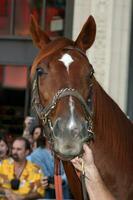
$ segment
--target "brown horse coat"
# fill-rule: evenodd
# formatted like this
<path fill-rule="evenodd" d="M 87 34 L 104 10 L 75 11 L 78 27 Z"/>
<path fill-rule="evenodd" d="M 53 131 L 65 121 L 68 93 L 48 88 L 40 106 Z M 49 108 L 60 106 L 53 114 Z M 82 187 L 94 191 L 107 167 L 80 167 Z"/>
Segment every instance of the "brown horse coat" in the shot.
<path fill-rule="evenodd" d="M 84 58 L 73 50 L 68 50 L 75 60 L 78 59 L 80 60 L 75 68 L 71 73 L 71 77 L 68 79 L 65 73 L 62 73 L 62 69 L 60 65 L 58 65 L 59 70 L 55 68 L 56 62 L 53 66 L 54 74 L 56 79 L 51 78 L 44 80 L 40 81 L 40 91 L 41 101 L 43 105 L 47 104 L 51 99 L 54 94 L 63 84 L 67 86 L 71 86 L 79 91 L 85 100 L 87 101 L 88 95 L 88 83 L 93 85 L 92 88 L 92 95 L 93 117 L 93 126 L 96 137 L 94 143 L 90 144 L 93 151 L 95 162 L 98 169 L 105 183 L 111 192 L 116 198 L 118 200 L 133 200 L 133 125 L 130 121 L 121 110 L 117 104 L 108 96 L 96 80 L 94 76 L 91 77 L 91 81 L 86 81 L 86 73 L 90 74 L 91 66 L 88 61 L 88 71 L 85 72 L 86 66 L 85 68 L 86 62 Z M 46 63 L 49 63 L 51 58 L 58 56 L 58 54 L 64 52 L 64 48 L 70 46 L 75 47 L 79 49 L 85 53 L 87 49 L 91 47 L 95 39 L 96 29 L 96 25 L 94 20 L 92 16 L 90 16 L 85 24 L 82 29 L 76 41 L 75 42 L 65 38 L 61 38 L 51 41 L 49 37 L 41 30 L 36 21 L 32 16 L 31 21 L 31 32 L 34 43 L 40 48 L 40 52 L 38 56 L 34 60 L 31 72 L 31 77 L 33 77 L 35 73 L 37 66 L 40 65 L 44 70 L 48 71 L 50 69 L 42 65 L 42 61 L 46 66 Z M 64 161 L 64 165 L 65 169 L 72 191 L 76 200 L 82 200 L 82 192 L 80 182 L 70 162 Z M 62 109 L 65 113 L 65 107 L 67 107 L 67 98 L 65 101 L 58 104 L 55 110 L 51 116 L 53 121 L 54 121 L 58 112 L 61 113 Z M 82 110 L 81 112 L 78 104 L 77 107 L 79 109 L 80 115 L 83 115 Z M 79 65 L 80 62 L 83 66 Z"/>

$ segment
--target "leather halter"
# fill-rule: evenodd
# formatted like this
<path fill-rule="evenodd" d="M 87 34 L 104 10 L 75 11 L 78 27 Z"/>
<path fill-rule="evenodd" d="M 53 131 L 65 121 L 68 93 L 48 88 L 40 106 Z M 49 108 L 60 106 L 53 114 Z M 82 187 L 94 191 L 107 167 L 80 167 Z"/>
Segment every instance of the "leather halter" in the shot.
<path fill-rule="evenodd" d="M 39 118 L 42 122 L 44 126 L 45 126 L 47 123 L 52 133 L 53 129 L 52 122 L 49 116 L 50 114 L 55 108 L 59 100 L 64 97 L 68 96 L 72 96 L 76 98 L 80 103 L 83 109 L 85 116 L 85 117 L 88 122 L 88 131 L 90 134 L 90 138 L 91 140 L 94 136 L 93 129 L 92 110 L 90 106 L 88 106 L 86 102 L 77 90 L 73 88 L 63 88 L 57 91 L 50 103 L 46 106 L 43 106 L 41 103 L 41 99 L 40 101 L 38 82 L 38 76 L 36 71 L 36 73 L 33 81 L 32 94 L 32 105 L 36 112 Z M 63 48 L 63 50 L 75 50 L 79 52 L 81 54 L 88 60 L 88 59 L 85 53 L 80 49 L 75 47 L 70 46 L 68 47 Z M 89 94 L 89 98 L 87 101 L 89 105 L 91 97 Z M 89 91 L 91 90 L 92 86 L 92 84 L 90 84 L 89 87 Z M 51 143 L 53 139 L 51 134 L 50 142 L 51 140 Z M 93 68 L 92 69 L 93 71 Z"/>
<path fill-rule="evenodd" d="M 42 121 L 44 127 L 48 122 L 48 125 L 50 129 L 51 132 L 53 131 L 53 128 L 51 120 L 49 116 L 52 111 L 56 106 L 59 100 L 64 97 L 68 96 L 72 96 L 76 98 L 80 103 L 83 109 L 85 116 L 85 117 L 88 122 L 88 128 L 89 140 L 93 139 L 94 136 L 93 129 L 92 113 L 90 108 L 87 104 L 83 98 L 79 93 L 78 91 L 73 88 L 62 88 L 62 89 L 57 91 L 57 92 L 54 96 L 51 102 L 45 107 L 41 104 L 38 87 L 38 80 L 37 73 L 33 83 L 32 96 L 32 105 L 34 108 L 40 120 Z M 53 137 L 51 133 L 51 137 L 50 139 L 49 137 L 49 140 L 51 143 L 54 138 Z M 88 99 L 88 103 L 90 100 L 91 99 Z M 89 86 L 92 87 L 92 86 L 93 85 Z"/>

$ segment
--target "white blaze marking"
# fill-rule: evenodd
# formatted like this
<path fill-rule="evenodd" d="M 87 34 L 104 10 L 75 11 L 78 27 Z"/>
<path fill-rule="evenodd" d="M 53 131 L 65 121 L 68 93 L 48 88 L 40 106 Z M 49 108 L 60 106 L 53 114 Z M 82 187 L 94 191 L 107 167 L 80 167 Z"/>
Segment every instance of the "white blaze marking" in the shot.
<path fill-rule="evenodd" d="M 61 57 L 62 58 L 58 60 L 62 62 L 63 62 L 66 68 L 68 73 L 69 73 L 69 68 L 70 64 L 74 61 L 70 55 L 69 54 L 65 54 Z"/>
<path fill-rule="evenodd" d="M 69 97 L 69 101 L 70 111 L 73 116 L 74 108 L 74 102 L 71 96 Z"/>
<path fill-rule="evenodd" d="M 76 127 L 76 123 L 74 117 L 74 111 L 75 105 L 74 107 L 74 102 L 71 96 L 70 95 L 69 101 L 70 113 L 70 117 L 68 123 L 68 129 L 72 130 L 73 129 Z"/>

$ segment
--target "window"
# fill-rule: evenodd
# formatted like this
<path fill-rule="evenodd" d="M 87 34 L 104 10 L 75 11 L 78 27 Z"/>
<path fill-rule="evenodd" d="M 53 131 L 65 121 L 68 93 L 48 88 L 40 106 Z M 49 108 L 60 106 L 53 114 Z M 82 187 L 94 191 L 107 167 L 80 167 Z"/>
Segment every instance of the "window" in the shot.
<path fill-rule="evenodd" d="M 18 1 L 12 0 L 0 0 L 0 35 L 11 35 L 28 36 L 29 34 L 29 28 L 30 14 L 33 14 L 43 29 L 45 29 L 49 35 L 49 36 L 54 37 L 62 36 L 64 33 L 65 16 L 65 12 L 66 0 L 22 0 L 24 1 L 16 0 Z"/>
<path fill-rule="evenodd" d="M 10 127 L 12 134 L 22 134 L 23 124 L 24 117 L 30 113 L 30 103 L 31 91 L 29 77 L 30 71 L 30 67 L 32 63 L 34 58 L 38 51 L 38 49 L 34 47 L 31 40 L 29 30 L 30 15 L 33 14 L 43 30 L 44 30 L 48 33 L 50 37 L 66 36 L 70 38 L 72 37 L 72 23 L 74 0 L 0 0 L 0 65 L 0 128 L 0 134 L 1 132 L 1 128 L 7 132 Z"/>
<path fill-rule="evenodd" d="M 10 26 L 11 10 L 11 0 L 0 0 L 0 35 L 6 35 L 10 34 Z"/>
<path fill-rule="evenodd" d="M 23 130 L 24 110 L 25 99 L 27 83 L 27 75 L 28 67 L 24 65 L 25 66 L 15 66 L 9 65 L 3 66 L 5 65 L 0 65 L 0 83 L 2 87 L 1 86 L 0 93 L 0 131 L 1 133 L 1 129 L 7 131 L 5 132 L 9 132 L 14 135 L 21 134 Z"/>

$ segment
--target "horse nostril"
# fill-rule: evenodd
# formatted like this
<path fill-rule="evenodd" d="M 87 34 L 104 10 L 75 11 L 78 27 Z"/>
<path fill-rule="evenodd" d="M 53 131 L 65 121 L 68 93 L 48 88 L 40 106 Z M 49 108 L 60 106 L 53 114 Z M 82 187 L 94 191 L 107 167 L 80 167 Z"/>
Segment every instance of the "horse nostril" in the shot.
<path fill-rule="evenodd" d="M 61 123 L 61 120 L 62 119 L 58 118 L 55 123 L 53 129 L 53 133 L 55 137 L 59 137 L 64 131 L 65 127 L 63 127 L 63 123 Z"/>
<path fill-rule="evenodd" d="M 75 139 L 78 135 L 79 137 L 80 130 L 77 128 L 75 128 L 71 130 L 71 133 Z"/>
<path fill-rule="evenodd" d="M 66 149 L 71 149 L 72 147 L 72 146 L 68 144 L 66 145 L 65 146 Z"/>
<path fill-rule="evenodd" d="M 64 129 L 63 124 L 64 124 L 62 120 L 60 119 L 62 118 L 58 118 L 56 121 L 56 124 L 60 130 L 63 130 Z"/>

